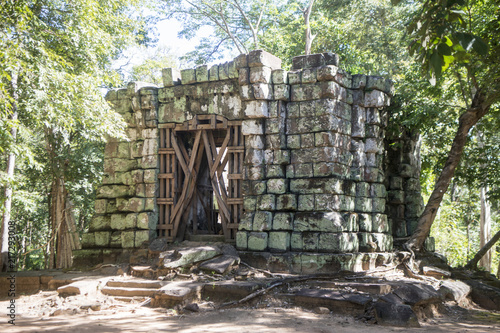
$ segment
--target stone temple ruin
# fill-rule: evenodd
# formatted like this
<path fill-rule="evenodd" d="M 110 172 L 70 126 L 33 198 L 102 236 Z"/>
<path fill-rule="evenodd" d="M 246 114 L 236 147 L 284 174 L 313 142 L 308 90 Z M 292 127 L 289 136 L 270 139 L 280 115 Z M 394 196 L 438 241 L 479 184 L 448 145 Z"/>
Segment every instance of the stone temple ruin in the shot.
<path fill-rule="evenodd" d="M 130 255 L 155 238 L 163 238 L 167 241 L 217 239 L 234 243 L 244 261 L 272 270 L 302 273 L 347 270 L 357 271 L 371 269 L 392 260 L 395 240 L 409 236 L 422 209 L 419 178 L 418 137 L 407 135 L 387 136 L 388 109 L 393 91 L 392 82 L 381 77 L 350 74 L 340 68 L 337 54 L 327 53 L 295 57 L 291 71 L 281 70 L 281 59 L 258 49 L 221 65 L 182 70 L 163 69 L 163 87 L 137 82 L 130 82 L 127 88 L 109 91 L 106 98 L 127 123 L 128 141 L 108 141 L 105 150 L 104 178 L 95 203 L 95 216 L 82 240 L 83 249 L 74 252 L 75 262 L 113 262 Z"/>

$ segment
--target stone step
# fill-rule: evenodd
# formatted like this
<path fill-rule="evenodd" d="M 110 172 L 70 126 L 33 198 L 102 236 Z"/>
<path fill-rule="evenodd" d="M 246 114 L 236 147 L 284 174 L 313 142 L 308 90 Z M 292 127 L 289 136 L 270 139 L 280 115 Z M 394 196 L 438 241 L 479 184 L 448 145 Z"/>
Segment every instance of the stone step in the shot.
<path fill-rule="evenodd" d="M 312 308 L 321 307 L 326 307 L 336 314 L 351 315 L 356 316 L 363 315 L 367 306 L 372 300 L 372 298 L 364 295 L 342 293 L 335 291 L 324 289 L 301 289 L 294 294 L 293 299 L 296 305 Z"/>
<path fill-rule="evenodd" d="M 142 302 L 146 300 L 146 297 L 142 296 L 129 297 L 121 296 L 115 296 L 114 299 L 115 300 L 123 302 L 131 303 L 132 302 Z"/>
<path fill-rule="evenodd" d="M 132 297 L 136 296 L 149 297 L 153 297 L 158 291 L 158 289 L 144 288 L 135 288 L 115 287 L 105 287 L 100 290 L 103 294 L 111 296 L 119 296 Z"/>
<path fill-rule="evenodd" d="M 179 281 L 175 282 L 172 282 L 166 285 L 161 288 L 156 292 L 154 297 L 151 302 L 151 307 L 174 307 L 177 305 L 185 305 L 190 302 L 194 300 L 200 300 L 203 288 L 203 284 L 198 283 L 189 281 Z"/>
<path fill-rule="evenodd" d="M 107 282 L 106 286 L 116 288 L 116 287 L 125 288 L 138 288 L 157 289 L 161 288 L 165 283 L 160 282 L 162 281 L 148 280 L 139 280 L 133 279 L 135 280 L 122 280 L 124 281 L 116 280 L 111 280 Z"/>
<path fill-rule="evenodd" d="M 263 285 L 263 283 L 254 282 L 248 281 L 219 281 L 207 284 L 203 287 L 203 299 L 207 299 L 211 301 L 216 301 L 225 302 L 239 300 L 260 289 Z"/>

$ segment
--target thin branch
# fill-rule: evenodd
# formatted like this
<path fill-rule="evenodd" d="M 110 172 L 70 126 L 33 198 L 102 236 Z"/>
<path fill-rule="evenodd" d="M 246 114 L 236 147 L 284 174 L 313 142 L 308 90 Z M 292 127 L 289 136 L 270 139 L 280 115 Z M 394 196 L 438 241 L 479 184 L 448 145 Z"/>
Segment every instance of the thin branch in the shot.
<path fill-rule="evenodd" d="M 202 4 L 206 6 L 214 12 L 219 15 L 221 19 L 224 24 L 224 26 L 216 20 L 215 20 L 211 14 L 205 11 L 198 6 L 191 2 L 187 0 L 186 1 L 187 3 L 201 11 L 204 12 L 207 17 L 208 18 L 218 25 L 222 30 L 228 34 L 237 48 L 240 53 L 243 53 L 241 49 L 240 45 L 238 45 L 238 41 L 235 37 L 231 32 L 228 25 L 222 9 L 219 11 L 212 6 L 204 2 Z"/>
<path fill-rule="evenodd" d="M 225 37 L 227 38 L 224 38 L 213 48 L 211 53 L 206 57 L 205 58 L 205 62 L 206 64 L 213 55 L 215 53 L 219 50 L 218 49 L 222 43 L 228 39 L 229 39 L 229 37 Z"/>

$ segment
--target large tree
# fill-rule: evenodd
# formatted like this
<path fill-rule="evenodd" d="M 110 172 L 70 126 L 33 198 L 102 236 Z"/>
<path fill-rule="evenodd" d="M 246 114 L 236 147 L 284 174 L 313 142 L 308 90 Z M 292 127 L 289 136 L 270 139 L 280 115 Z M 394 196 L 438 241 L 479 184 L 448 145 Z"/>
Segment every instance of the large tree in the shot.
<path fill-rule="evenodd" d="M 27 168 L 21 171 L 34 171 L 44 175 L 44 187 L 49 207 L 48 214 L 50 236 L 48 240 L 49 267 L 68 267 L 71 263 L 71 250 L 78 246 L 78 236 L 72 213 L 70 183 L 83 182 L 80 164 L 91 159 L 82 156 L 78 160 L 74 159 L 81 147 L 91 143 L 97 144 L 105 140 L 107 136 L 122 136 L 123 122 L 105 102 L 98 86 L 117 84 L 118 75 L 110 69 L 112 60 L 116 58 L 125 47 L 145 40 L 144 22 L 140 18 L 140 10 L 134 11 L 132 6 L 144 3 L 139 0 L 6 0 L 0 5 L 2 18 L 0 25 L 0 58 L 0 102 L 2 114 L 10 115 L 11 121 L 2 123 L 2 134 L 8 133 L 7 125 L 24 133 L 23 137 L 5 136 L 4 154 L 10 155 L 23 151 L 25 157 L 31 157 L 30 163 L 36 168 Z M 2 263 L 6 262 L 6 234 L 10 211 L 8 205 L 3 205 Z M 6 173 L 10 176 L 4 184 L 6 189 L 13 189 L 13 174 Z M 9 157 L 7 168 L 8 172 L 14 167 Z M 14 119 L 17 110 L 18 120 Z M 9 202 L 7 195 L 5 202 Z"/>
<path fill-rule="evenodd" d="M 444 196 L 458 166 L 468 139 L 469 131 L 492 109 L 497 109 L 500 101 L 500 18 L 499 1 L 429 0 L 421 3 L 420 8 L 408 29 L 414 39 L 411 47 L 423 69 L 433 84 L 445 83 L 450 86 L 459 88 L 458 105 L 459 116 L 456 120 L 456 132 L 445 162 L 426 206 L 418 221 L 417 228 L 405 246 L 411 250 L 421 250 L 430 230 Z"/>

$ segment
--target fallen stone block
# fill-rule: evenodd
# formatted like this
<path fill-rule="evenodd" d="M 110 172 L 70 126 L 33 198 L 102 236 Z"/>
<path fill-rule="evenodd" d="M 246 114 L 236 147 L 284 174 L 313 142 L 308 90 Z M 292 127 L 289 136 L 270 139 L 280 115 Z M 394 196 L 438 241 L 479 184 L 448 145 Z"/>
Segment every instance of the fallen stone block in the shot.
<path fill-rule="evenodd" d="M 203 287 L 202 296 L 203 299 L 207 299 L 211 301 L 219 301 L 223 302 L 232 301 L 236 301 L 241 299 L 247 296 L 258 289 L 262 286 L 260 283 L 247 281 L 221 281 L 207 284 Z"/>
<path fill-rule="evenodd" d="M 173 307 L 177 305 L 184 305 L 196 299 L 200 299 L 203 286 L 199 284 L 186 281 L 187 282 L 174 282 L 164 286 L 158 290 L 156 292 L 151 302 L 151 306 L 156 307 Z"/>
<path fill-rule="evenodd" d="M 424 305 L 434 303 L 438 303 L 442 301 L 442 298 L 440 294 L 430 286 L 422 284 L 406 284 L 396 289 L 393 293 L 401 299 L 403 303 L 411 306 L 420 305 Z"/>
<path fill-rule="evenodd" d="M 483 308 L 489 310 L 500 310 L 500 289 L 490 286 L 478 281 L 474 280 L 469 280 L 465 282 L 472 288 L 471 295 L 472 301 L 474 302 Z"/>
<path fill-rule="evenodd" d="M 215 272 L 221 274 L 227 272 L 230 268 L 232 266 L 237 262 L 239 263 L 239 258 L 237 257 L 232 256 L 228 255 L 222 255 L 222 256 L 203 262 L 199 267 L 201 270 L 209 272 Z"/>
<path fill-rule="evenodd" d="M 208 260 L 217 256 L 221 254 L 220 249 L 210 246 L 201 246 L 199 247 L 187 248 L 174 251 L 169 255 L 165 256 L 163 261 L 164 267 L 168 268 L 172 268 L 183 267 L 188 266 L 197 262 Z"/>
<path fill-rule="evenodd" d="M 354 294 L 343 294 L 335 291 L 323 289 L 302 289 L 297 292 L 294 297 L 294 302 L 299 305 L 315 308 L 316 307 L 325 307 L 338 314 L 346 314 L 355 316 L 364 314 L 366 307 L 372 300 L 372 298 L 367 296 Z"/>
<path fill-rule="evenodd" d="M 410 327 L 420 327 L 417 317 L 415 313 L 409 305 L 402 304 L 388 297 L 389 298 L 382 298 L 377 301 L 374 306 L 375 310 L 375 316 L 378 324 L 383 325 L 391 326 Z"/>
<path fill-rule="evenodd" d="M 435 267 L 429 266 L 424 266 L 422 269 L 423 274 L 427 276 L 429 276 L 440 279 L 447 278 L 449 278 L 451 276 L 451 272 L 450 272 L 446 270 Z"/>
<path fill-rule="evenodd" d="M 444 299 L 456 301 L 458 303 L 464 300 L 471 292 L 471 287 L 465 283 L 461 281 L 456 280 L 445 280 L 441 286 L 439 292 L 443 297 Z"/>

